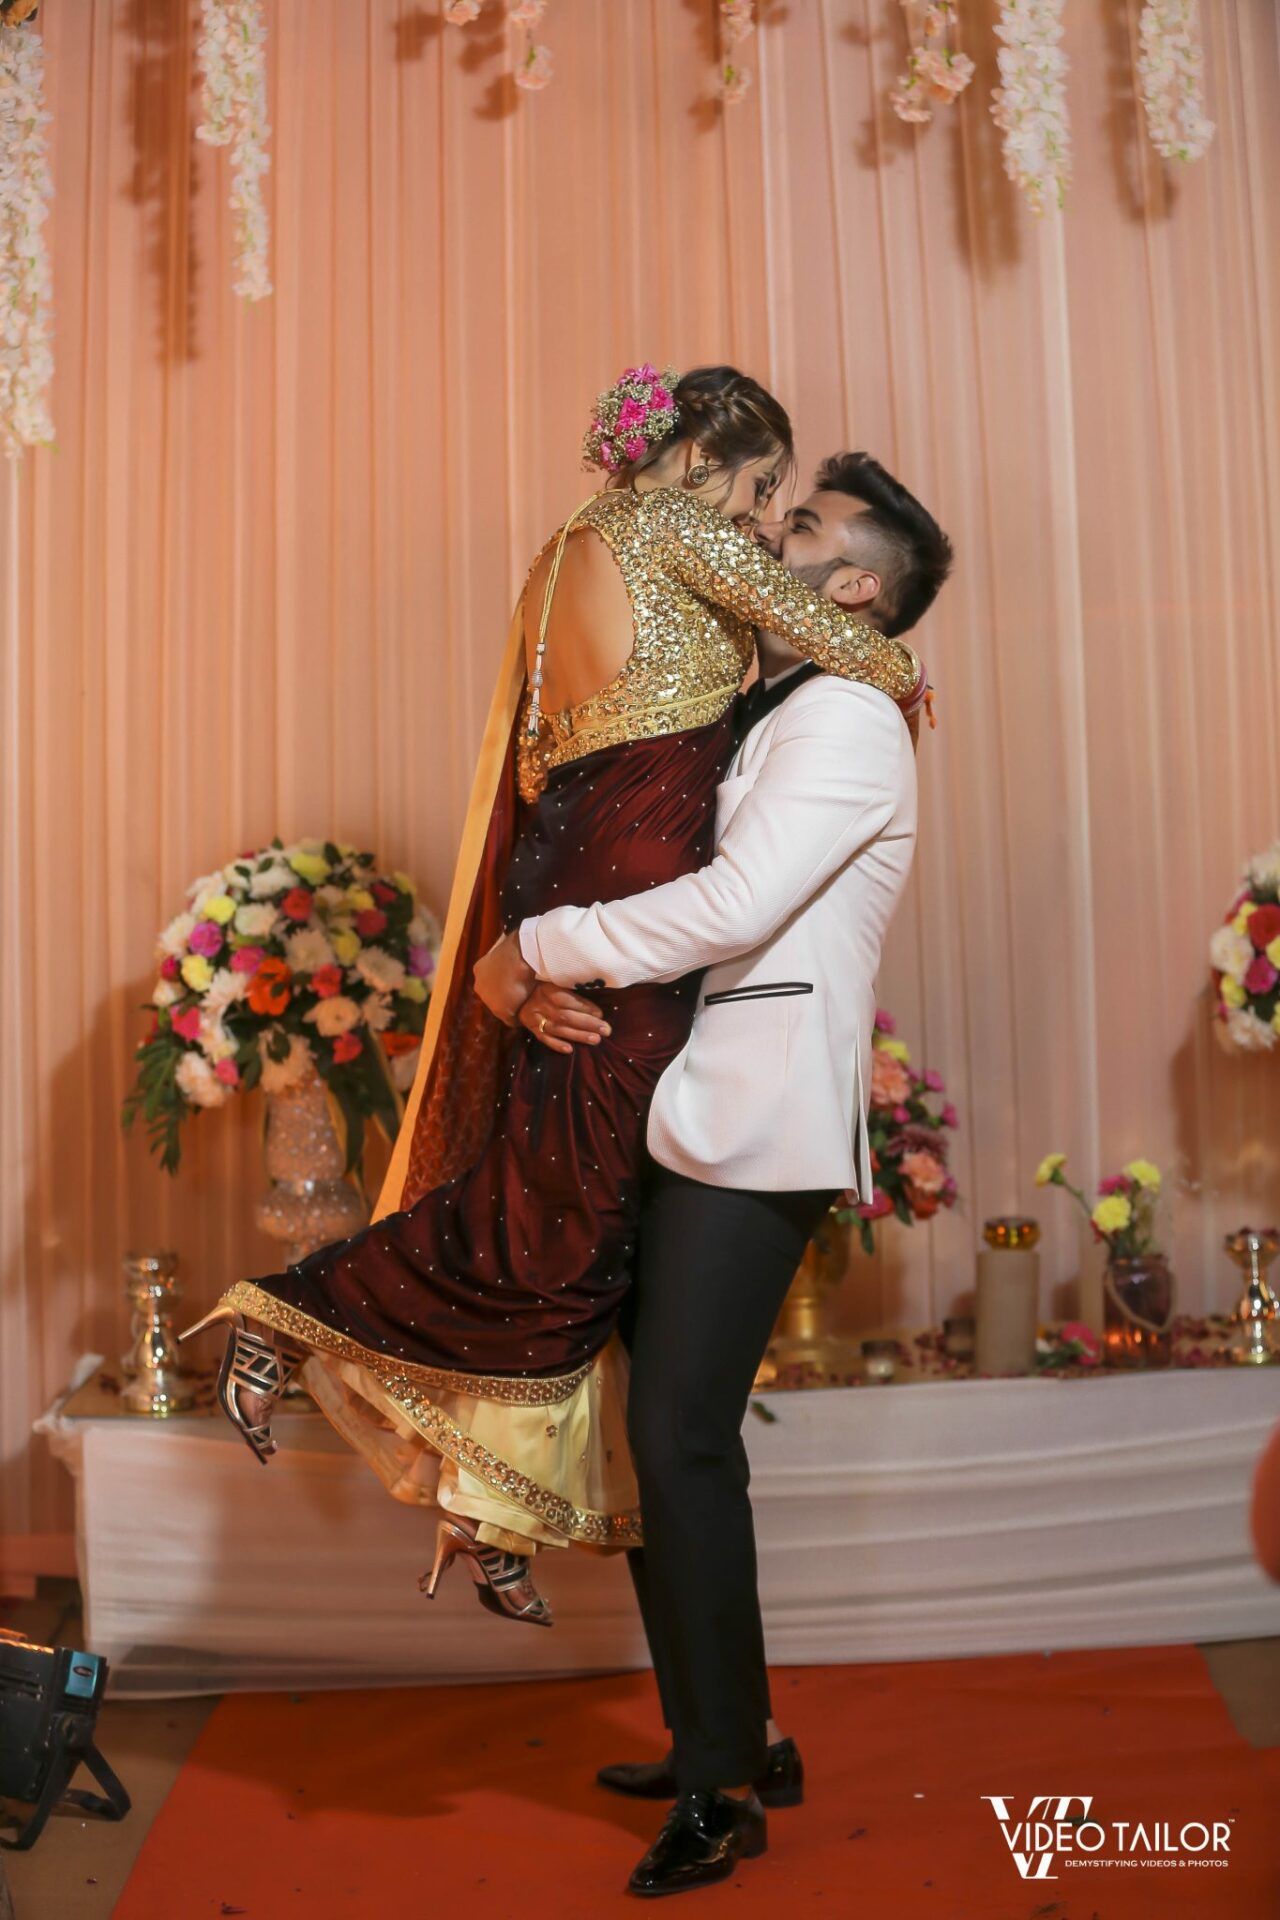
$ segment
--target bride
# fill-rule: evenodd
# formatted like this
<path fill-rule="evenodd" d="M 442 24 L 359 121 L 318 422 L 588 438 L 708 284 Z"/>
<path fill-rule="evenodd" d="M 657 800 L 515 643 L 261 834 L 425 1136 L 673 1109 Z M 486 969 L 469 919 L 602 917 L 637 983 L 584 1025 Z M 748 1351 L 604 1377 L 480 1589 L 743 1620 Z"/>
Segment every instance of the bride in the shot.
<path fill-rule="evenodd" d="M 234 1283 L 200 1325 L 230 1323 L 218 1398 L 260 1460 L 271 1454 L 270 1409 L 294 1375 L 398 1499 L 440 1507 L 435 1564 L 420 1584 L 431 1595 L 451 1558 L 464 1557 L 482 1602 L 506 1617 L 549 1626 L 552 1616 L 529 1571 L 539 1545 L 620 1548 L 641 1543 L 638 1502 L 625 1431 L 626 1357 L 614 1328 L 631 1269 L 647 1108 L 657 1080 L 688 1037 L 697 979 L 594 995 L 609 1027 L 598 1043 L 561 1055 L 493 1019 L 474 993 L 472 966 L 505 929 L 558 903 L 610 900 L 674 878 L 711 859 L 716 790 L 732 752 L 732 705 L 753 656 L 753 627 L 776 631 L 830 672 L 876 684 L 912 711 L 924 697 L 924 676 L 915 652 L 818 597 L 749 536 L 794 458 L 791 425 L 780 404 L 751 378 L 725 366 L 663 377 L 645 364 L 600 397 L 583 449 L 608 478 L 536 556 L 516 608 L 476 774 L 415 1081 L 371 1225 L 277 1272 Z"/>

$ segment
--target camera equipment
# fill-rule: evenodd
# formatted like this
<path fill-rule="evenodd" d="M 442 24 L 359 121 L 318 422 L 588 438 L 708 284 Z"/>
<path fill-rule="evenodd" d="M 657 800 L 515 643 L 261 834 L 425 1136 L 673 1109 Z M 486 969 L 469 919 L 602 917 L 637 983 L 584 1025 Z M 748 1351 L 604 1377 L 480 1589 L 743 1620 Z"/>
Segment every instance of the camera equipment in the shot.
<path fill-rule="evenodd" d="M 55 1807 L 64 1799 L 79 1809 L 117 1821 L 131 1808 L 129 1795 L 92 1740 L 99 1702 L 106 1684 L 108 1664 L 104 1657 L 68 1648 L 51 1649 L 32 1644 L 16 1633 L 0 1629 L 0 1796 L 33 1804 L 32 1814 L 16 1839 L 2 1844 L 21 1850 L 32 1846 Z M 105 1791 L 105 1796 L 69 1789 L 68 1782 L 82 1761 Z"/>

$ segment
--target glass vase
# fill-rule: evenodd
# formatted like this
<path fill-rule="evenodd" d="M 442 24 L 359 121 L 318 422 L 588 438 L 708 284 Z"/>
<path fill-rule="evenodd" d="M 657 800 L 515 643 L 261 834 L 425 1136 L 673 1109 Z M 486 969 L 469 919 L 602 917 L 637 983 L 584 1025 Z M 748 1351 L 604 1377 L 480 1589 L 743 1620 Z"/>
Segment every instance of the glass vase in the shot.
<path fill-rule="evenodd" d="M 284 1243 L 284 1265 L 290 1265 L 328 1243 L 351 1236 L 367 1222 L 367 1210 L 361 1196 L 343 1174 L 344 1151 L 330 1112 L 327 1088 L 314 1069 L 291 1087 L 265 1093 L 264 1152 L 265 1167 L 271 1186 L 254 1210 L 257 1225 L 267 1234 Z"/>
<path fill-rule="evenodd" d="M 1171 1362 L 1175 1284 L 1166 1255 L 1153 1251 L 1139 1255 L 1109 1254 L 1104 1275 L 1104 1349 L 1106 1365 L 1134 1369 L 1167 1366 Z"/>

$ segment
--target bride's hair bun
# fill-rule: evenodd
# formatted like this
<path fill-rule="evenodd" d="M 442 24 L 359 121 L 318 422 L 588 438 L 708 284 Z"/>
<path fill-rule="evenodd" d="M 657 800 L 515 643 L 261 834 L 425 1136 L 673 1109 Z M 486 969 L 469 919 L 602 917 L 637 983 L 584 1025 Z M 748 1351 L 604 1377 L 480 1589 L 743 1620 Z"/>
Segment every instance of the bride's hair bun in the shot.
<path fill-rule="evenodd" d="M 625 370 L 617 382 L 598 396 L 591 423 L 583 439 L 583 464 L 613 473 L 641 458 L 675 433 L 680 413 L 673 393 L 679 378 L 670 366 L 660 373 L 648 362 Z"/>

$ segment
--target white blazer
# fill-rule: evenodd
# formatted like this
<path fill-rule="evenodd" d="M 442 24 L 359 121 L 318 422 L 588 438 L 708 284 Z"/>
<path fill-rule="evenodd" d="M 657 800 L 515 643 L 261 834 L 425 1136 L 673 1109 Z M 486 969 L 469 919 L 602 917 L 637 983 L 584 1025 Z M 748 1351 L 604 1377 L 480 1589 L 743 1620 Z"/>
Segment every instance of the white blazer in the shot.
<path fill-rule="evenodd" d="M 711 1185 L 763 1190 L 848 1189 L 869 1200 L 873 1184 L 866 1124 L 876 979 L 885 932 L 909 875 L 917 828 L 916 765 L 909 729 L 895 701 L 878 689 L 825 674 L 807 679 L 748 731 L 717 794 L 716 852 L 708 866 L 636 896 L 584 908 L 561 907 L 521 924 L 520 947 L 540 978 L 559 984 L 622 988 L 644 981 L 669 981 L 706 967 L 689 1040 L 658 1082 L 648 1121 L 648 1148 L 658 1163 Z"/>

